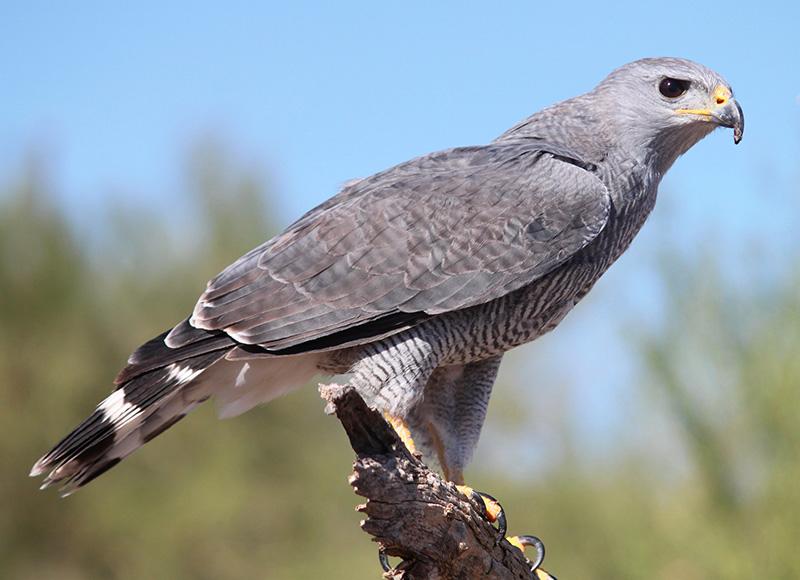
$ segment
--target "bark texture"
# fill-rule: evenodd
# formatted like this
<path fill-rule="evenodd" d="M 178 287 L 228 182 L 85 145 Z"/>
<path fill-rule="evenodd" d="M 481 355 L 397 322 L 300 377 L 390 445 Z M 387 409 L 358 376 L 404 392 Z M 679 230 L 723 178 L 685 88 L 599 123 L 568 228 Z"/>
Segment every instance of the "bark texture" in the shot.
<path fill-rule="evenodd" d="M 362 522 L 362 529 L 374 537 L 386 554 L 401 558 L 402 562 L 383 576 L 388 579 L 421 580 L 478 579 L 488 578 L 507 579 L 536 579 L 523 553 L 503 539 L 497 543 L 498 531 L 478 512 L 483 508 L 459 492 L 454 485 L 430 470 L 415 456 L 410 453 L 392 428 L 377 411 L 371 410 L 353 388 L 336 385 L 320 385 L 320 393 L 328 403 L 327 412 L 335 414 L 342 424 L 357 455 L 350 481 L 355 493 L 368 500 L 356 509 L 368 516 Z"/>

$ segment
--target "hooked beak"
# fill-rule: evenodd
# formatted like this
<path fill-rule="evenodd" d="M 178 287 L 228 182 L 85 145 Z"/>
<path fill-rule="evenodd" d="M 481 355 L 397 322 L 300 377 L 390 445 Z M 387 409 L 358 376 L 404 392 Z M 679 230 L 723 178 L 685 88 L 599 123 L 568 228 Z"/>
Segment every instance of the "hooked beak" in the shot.
<path fill-rule="evenodd" d="M 734 130 L 734 143 L 737 144 L 742 140 L 744 128 L 744 115 L 741 107 L 735 99 L 731 98 L 720 108 L 712 112 L 712 116 L 720 126 L 731 128 Z"/>
<path fill-rule="evenodd" d="M 737 144 L 742 140 L 744 129 L 744 115 L 741 107 L 737 101 L 733 98 L 729 89 L 724 86 L 720 86 L 714 91 L 713 98 L 713 106 L 707 109 L 680 109 L 676 111 L 679 114 L 700 116 L 711 122 L 714 122 L 720 126 L 734 129 L 734 143 Z"/>

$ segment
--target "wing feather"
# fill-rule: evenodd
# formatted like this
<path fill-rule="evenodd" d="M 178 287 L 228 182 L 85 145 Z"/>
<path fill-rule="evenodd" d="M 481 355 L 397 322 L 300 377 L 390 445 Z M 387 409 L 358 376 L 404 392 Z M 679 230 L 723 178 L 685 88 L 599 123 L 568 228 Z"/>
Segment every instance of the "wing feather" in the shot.
<path fill-rule="evenodd" d="M 195 307 L 190 325 L 207 330 L 222 330 L 240 343 L 259 346 L 273 351 L 336 346 L 372 339 L 375 335 L 398 331 L 433 315 L 488 302 L 534 281 L 564 262 L 592 241 L 605 226 L 611 202 L 607 191 L 590 166 L 564 148 L 529 140 L 450 150 L 419 158 L 348 186 L 342 192 L 306 214 L 280 235 L 248 253 L 211 281 Z M 186 328 L 168 335 L 167 344 L 180 347 Z"/>

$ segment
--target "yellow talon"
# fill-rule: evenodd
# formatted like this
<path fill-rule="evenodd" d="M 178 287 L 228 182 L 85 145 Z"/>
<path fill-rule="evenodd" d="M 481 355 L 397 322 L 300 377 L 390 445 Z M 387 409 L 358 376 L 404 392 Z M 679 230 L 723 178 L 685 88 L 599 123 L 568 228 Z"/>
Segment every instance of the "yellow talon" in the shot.
<path fill-rule="evenodd" d="M 404 420 L 398 417 L 392 415 L 385 411 L 383 415 L 393 428 L 410 453 L 417 454 L 417 450 L 411 434 L 410 430 Z"/>
<path fill-rule="evenodd" d="M 544 545 L 540 539 L 534 536 L 523 535 L 507 537 L 506 540 L 524 554 L 526 547 L 534 547 L 537 553 L 534 561 L 528 560 L 531 565 L 531 569 L 537 580 L 556 580 L 556 578 L 540 567 L 544 559 L 545 553 Z M 468 498 L 477 500 L 476 496 L 484 503 L 486 519 L 493 523 L 498 520 L 499 532 L 499 538 L 505 537 L 506 525 L 502 507 L 495 499 L 488 495 L 478 492 L 466 485 L 456 485 L 457 490 Z"/>

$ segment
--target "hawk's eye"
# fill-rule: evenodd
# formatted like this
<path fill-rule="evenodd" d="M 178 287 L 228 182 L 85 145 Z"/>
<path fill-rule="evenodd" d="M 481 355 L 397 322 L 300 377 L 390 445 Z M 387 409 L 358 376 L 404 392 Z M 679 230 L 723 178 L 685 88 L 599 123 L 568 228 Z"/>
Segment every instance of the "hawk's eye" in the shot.
<path fill-rule="evenodd" d="M 662 95 L 668 98 L 677 98 L 686 93 L 690 86 L 690 81 L 671 78 L 664 78 L 659 85 L 659 90 Z"/>

